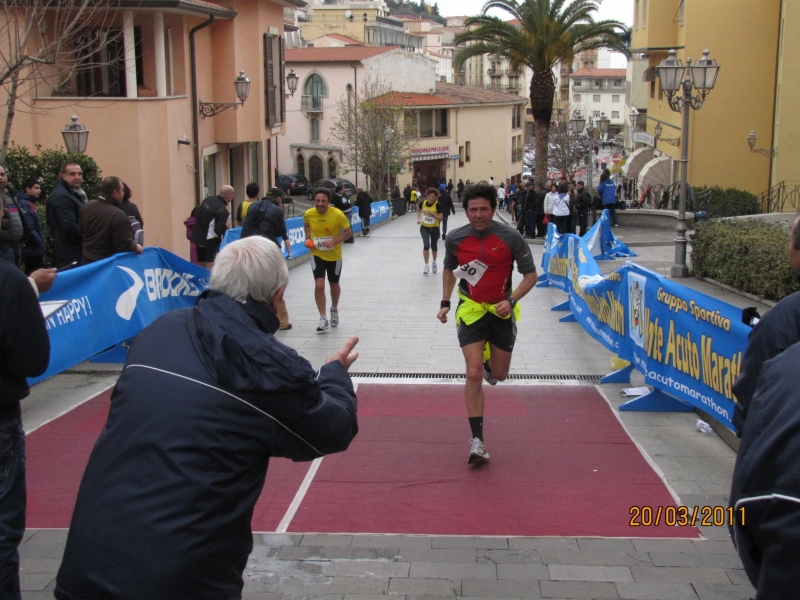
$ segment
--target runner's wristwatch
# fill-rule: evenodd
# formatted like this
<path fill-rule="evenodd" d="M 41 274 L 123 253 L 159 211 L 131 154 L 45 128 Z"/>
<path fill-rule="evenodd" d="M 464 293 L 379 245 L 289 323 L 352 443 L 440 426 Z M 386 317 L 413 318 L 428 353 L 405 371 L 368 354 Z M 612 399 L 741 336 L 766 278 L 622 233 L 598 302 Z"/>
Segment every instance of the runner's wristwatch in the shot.
<path fill-rule="evenodd" d="M 509 302 L 513 310 L 515 308 L 517 304 L 517 299 L 516 301 L 513 297 L 509 296 L 507 299 Z"/>

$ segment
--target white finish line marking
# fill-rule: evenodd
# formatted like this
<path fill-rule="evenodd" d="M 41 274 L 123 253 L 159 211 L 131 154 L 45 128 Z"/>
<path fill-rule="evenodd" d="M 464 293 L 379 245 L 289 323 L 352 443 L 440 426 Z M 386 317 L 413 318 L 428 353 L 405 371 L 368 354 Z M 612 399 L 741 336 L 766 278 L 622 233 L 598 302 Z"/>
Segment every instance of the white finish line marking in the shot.
<path fill-rule="evenodd" d="M 293 500 L 275 531 L 277 533 L 286 533 L 291 522 L 300 506 L 324 457 L 319 457 L 313 461 L 306 475 Z"/>

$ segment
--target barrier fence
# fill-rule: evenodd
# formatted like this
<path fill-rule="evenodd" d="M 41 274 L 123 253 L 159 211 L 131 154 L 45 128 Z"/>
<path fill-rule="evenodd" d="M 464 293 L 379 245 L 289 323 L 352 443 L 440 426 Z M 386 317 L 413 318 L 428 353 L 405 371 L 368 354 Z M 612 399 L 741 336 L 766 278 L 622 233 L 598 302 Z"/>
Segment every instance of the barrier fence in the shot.
<path fill-rule="evenodd" d="M 634 367 L 644 374 L 645 382 L 654 388 L 652 392 L 621 405 L 619 410 L 672 411 L 691 411 L 698 408 L 712 415 L 731 430 L 734 404 L 732 386 L 740 371 L 750 328 L 741 322 L 741 310 L 733 306 L 674 282 L 629 260 L 616 271 L 603 275 L 596 260 L 625 254 L 611 232 L 606 211 L 603 217 L 583 238 L 571 234 L 559 235 L 553 225 L 549 225 L 542 262 L 545 275 L 542 285 L 556 287 L 568 293 L 568 300 L 551 309 L 571 312 L 560 321 L 577 321 L 591 337 L 631 365 L 604 378 L 602 382 L 627 382 Z"/>

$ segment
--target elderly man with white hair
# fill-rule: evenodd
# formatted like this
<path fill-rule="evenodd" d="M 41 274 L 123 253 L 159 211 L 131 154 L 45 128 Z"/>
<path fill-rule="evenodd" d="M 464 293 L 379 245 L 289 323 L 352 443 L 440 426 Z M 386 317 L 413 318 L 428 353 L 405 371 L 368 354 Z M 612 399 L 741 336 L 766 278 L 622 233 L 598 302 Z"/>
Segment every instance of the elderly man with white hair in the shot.
<path fill-rule="evenodd" d="M 241 598 L 243 586 L 242 574 L 252 547 L 251 516 L 263 486 L 270 457 L 307 461 L 346 449 L 357 433 L 356 396 L 347 370 L 357 357 L 353 337 L 316 373 L 309 362 L 273 336 L 279 325 L 276 312 L 289 278 L 281 252 L 273 242 L 256 235 L 230 244 L 219 253 L 208 290 L 193 308 L 172 311 L 157 319 L 134 339 L 124 368 L 113 392 L 108 420 L 96 443 L 81 484 L 55 592 L 59 600 L 108 598 L 157 600 Z"/>

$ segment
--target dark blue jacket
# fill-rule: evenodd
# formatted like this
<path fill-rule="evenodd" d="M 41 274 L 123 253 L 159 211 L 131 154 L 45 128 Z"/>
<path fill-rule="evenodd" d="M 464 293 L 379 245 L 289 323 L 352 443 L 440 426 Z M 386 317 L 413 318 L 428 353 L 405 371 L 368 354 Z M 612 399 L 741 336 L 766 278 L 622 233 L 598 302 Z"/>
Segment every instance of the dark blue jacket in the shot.
<path fill-rule="evenodd" d="M 610 179 L 600 183 L 597 187 L 597 192 L 601 195 L 602 203 L 604 206 L 612 204 L 616 204 L 617 200 L 616 195 L 616 186 Z"/>
<path fill-rule="evenodd" d="M 111 598 L 118 600 L 210 600 L 240 598 L 243 586 L 242 574 L 252 548 L 251 517 L 264 483 L 270 457 L 284 457 L 301 462 L 346 449 L 357 432 L 356 399 L 351 380 L 341 363 L 333 360 L 316 373 L 308 362 L 272 336 L 279 326 L 277 316 L 254 300 L 243 304 L 217 292 L 207 292 L 193 309 L 175 310 L 159 318 L 136 337 L 112 396 L 110 414 L 94 448 L 81 484 L 55 592 L 59 600 Z"/>
<path fill-rule="evenodd" d="M 48 199 L 46 210 L 46 218 L 53 240 L 55 266 L 60 268 L 74 262 L 80 263 L 82 258 L 82 238 L 79 225 L 79 210 L 85 203 L 83 197 L 75 191 L 62 179 L 58 181 Z"/>
<path fill-rule="evenodd" d="M 737 549 L 750 581 L 757 590 L 757 598 L 768 600 L 795 600 L 800 589 L 800 569 L 798 565 L 798 549 L 800 545 L 800 368 L 800 342 L 763 364 L 757 389 L 751 401 L 733 476 L 730 501 L 736 521 L 732 531 Z"/>
<path fill-rule="evenodd" d="M 41 222 L 35 206 L 35 200 L 25 193 L 18 193 L 17 198 L 24 215 L 25 222 L 28 228 L 29 236 L 22 250 L 23 257 L 34 256 L 41 256 L 45 254 L 45 247 Z"/>

